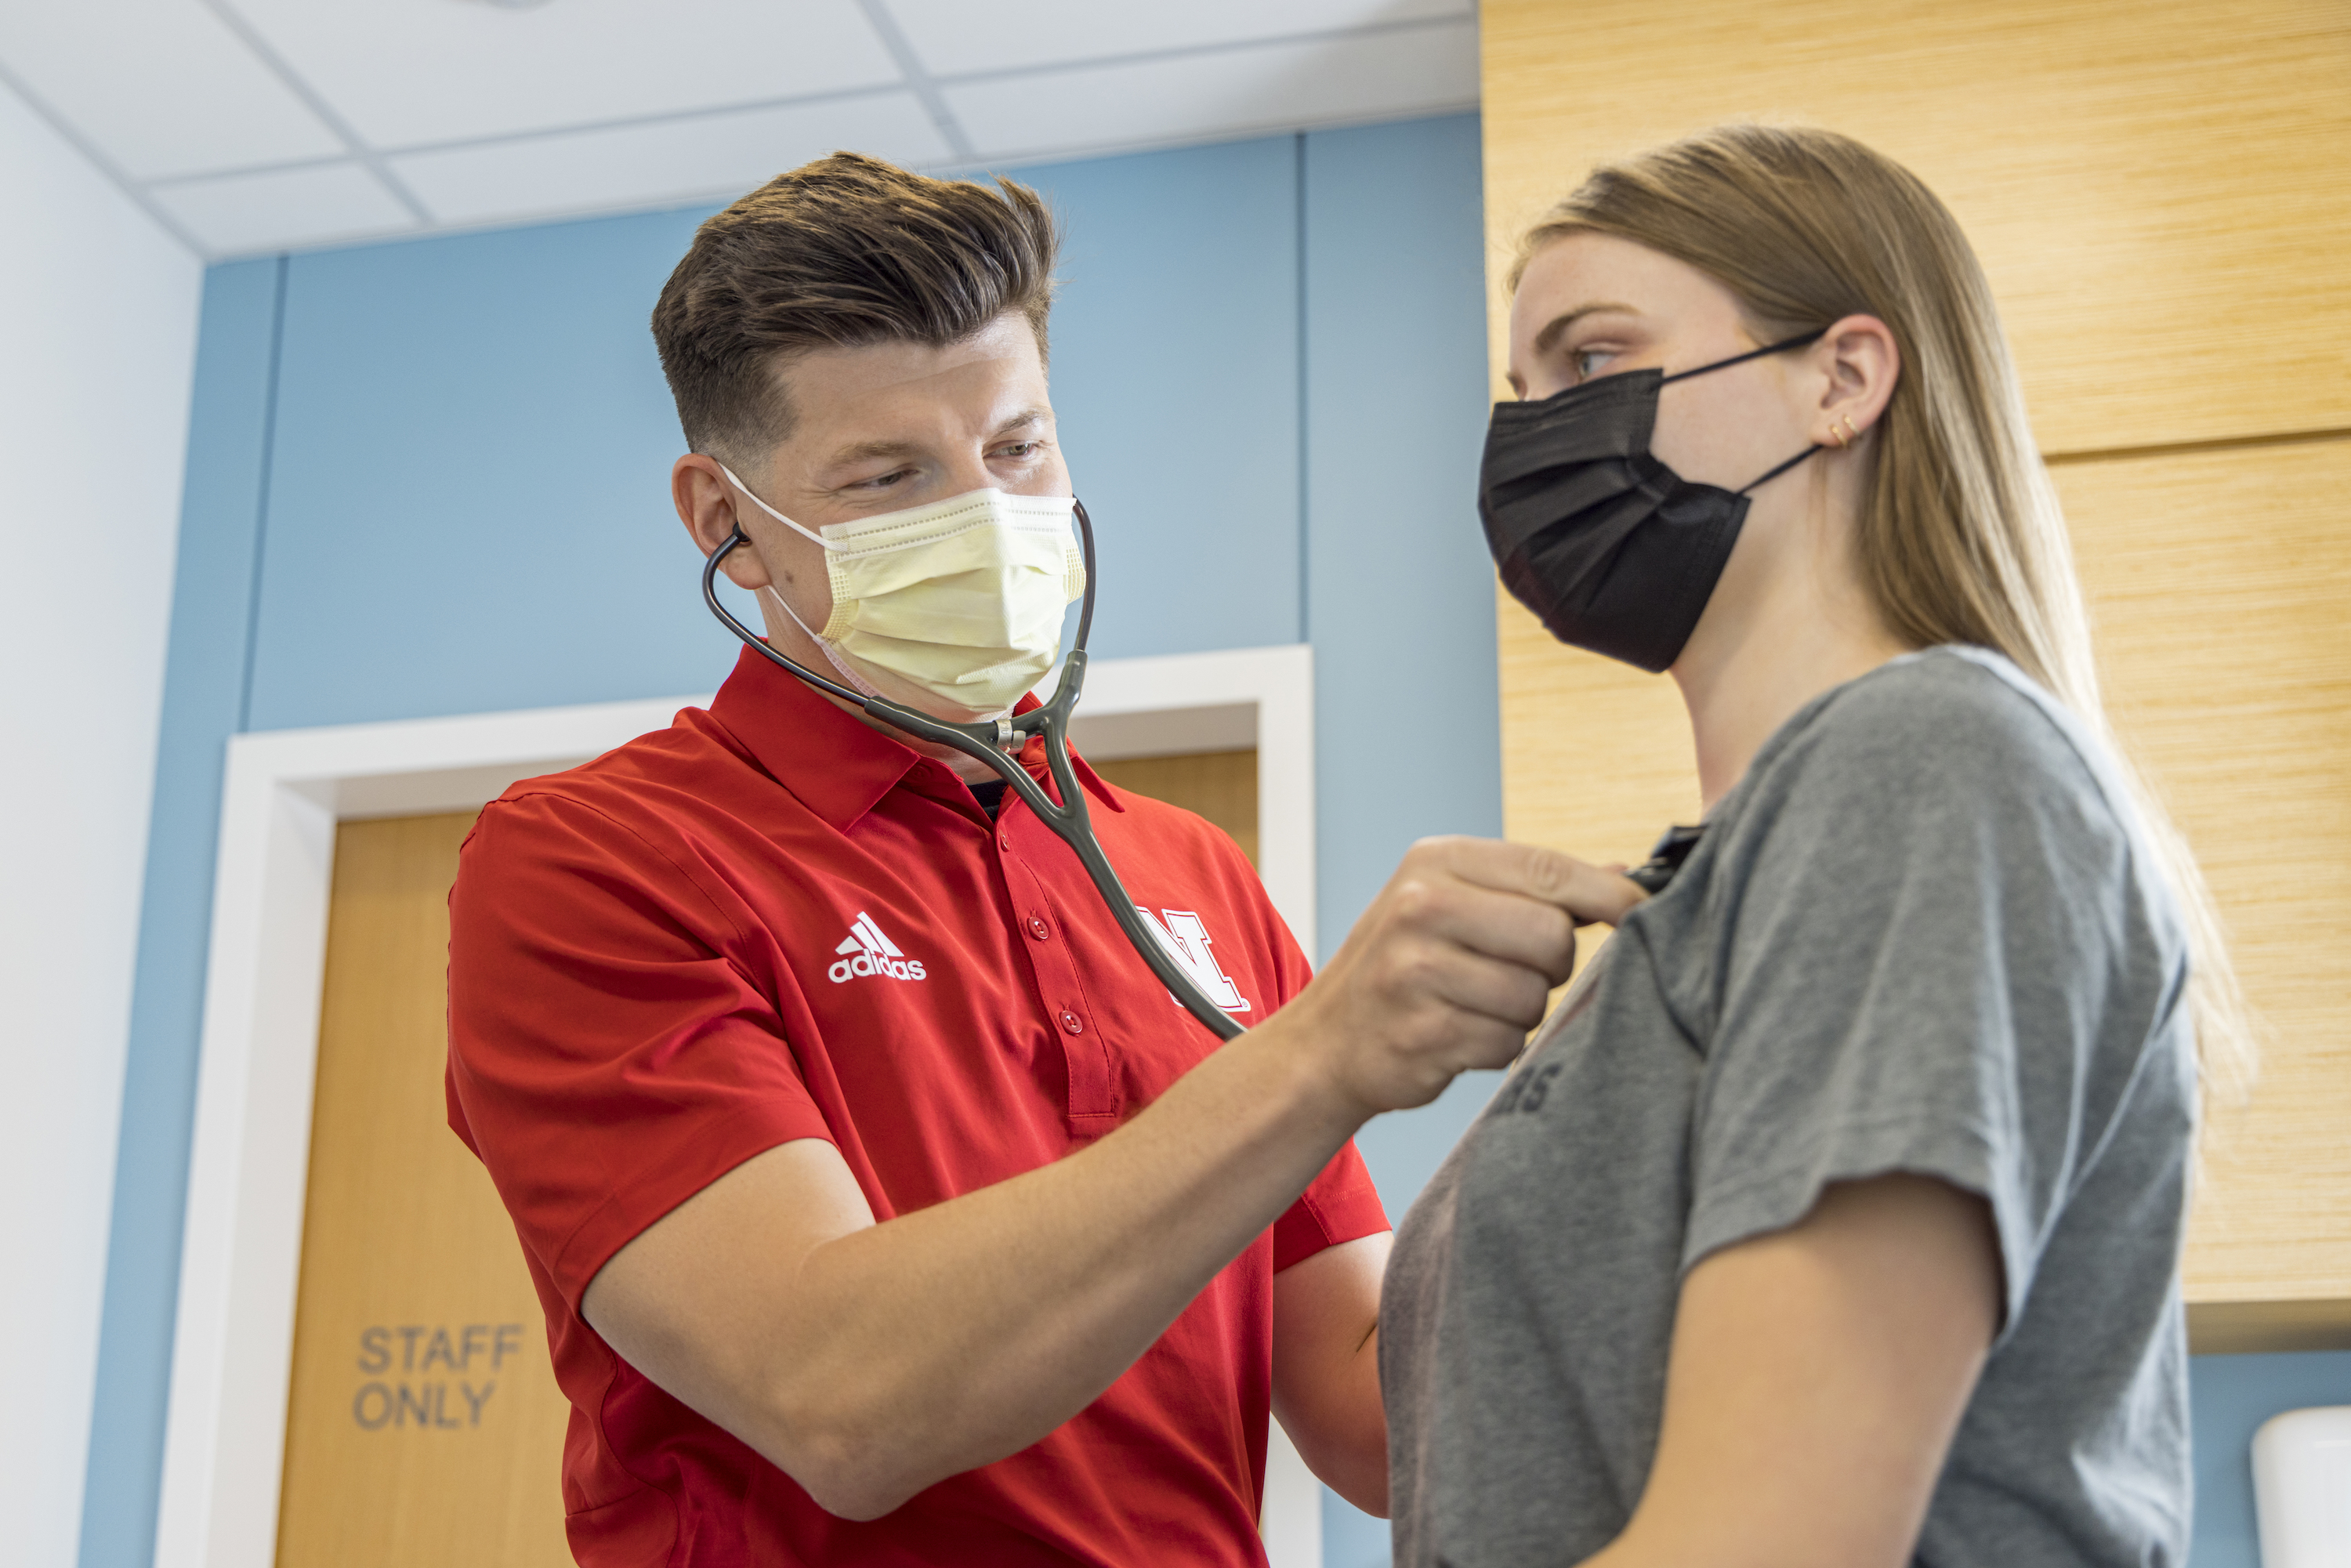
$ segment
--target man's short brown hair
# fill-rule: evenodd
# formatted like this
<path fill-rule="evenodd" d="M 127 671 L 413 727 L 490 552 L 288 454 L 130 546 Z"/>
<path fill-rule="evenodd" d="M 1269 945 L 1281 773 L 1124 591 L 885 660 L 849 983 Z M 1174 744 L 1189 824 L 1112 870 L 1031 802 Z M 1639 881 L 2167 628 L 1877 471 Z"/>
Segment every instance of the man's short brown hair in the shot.
<path fill-rule="evenodd" d="M 1037 192 L 1005 180 L 996 186 L 920 176 L 866 155 L 839 152 L 778 176 L 706 221 L 664 287 L 652 318 L 653 330 L 689 448 L 753 460 L 788 434 L 792 415 L 778 372 L 794 357 L 820 349 L 904 340 L 941 348 L 968 339 L 1008 310 L 1023 312 L 1044 349 L 1058 238 L 1051 214 Z"/>

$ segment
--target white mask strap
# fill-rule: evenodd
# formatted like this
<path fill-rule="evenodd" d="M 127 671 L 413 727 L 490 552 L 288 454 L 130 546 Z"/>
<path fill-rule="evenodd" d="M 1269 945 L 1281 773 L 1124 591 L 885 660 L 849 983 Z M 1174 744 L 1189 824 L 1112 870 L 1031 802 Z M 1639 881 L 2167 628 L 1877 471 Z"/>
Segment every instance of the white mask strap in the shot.
<path fill-rule="evenodd" d="M 752 492 L 725 464 L 719 463 L 720 470 L 737 490 L 769 516 L 827 550 L 841 548 L 781 514 Z"/>
<path fill-rule="evenodd" d="M 780 593 L 770 585 L 762 589 L 799 629 L 822 651 L 838 674 L 852 687 L 870 698 L 886 695 L 848 663 L 833 644 L 808 627 Z"/>

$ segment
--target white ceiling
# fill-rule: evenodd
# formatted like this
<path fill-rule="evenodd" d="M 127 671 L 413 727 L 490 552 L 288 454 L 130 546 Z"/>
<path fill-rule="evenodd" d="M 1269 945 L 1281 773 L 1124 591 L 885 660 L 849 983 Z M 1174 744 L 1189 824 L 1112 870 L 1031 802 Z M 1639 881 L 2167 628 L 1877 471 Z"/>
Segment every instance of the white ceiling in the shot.
<path fill-rule="evenodd" d="M 167 226 L 208 257 L 732 198 L 782 170 L 843 146 L 943 172 L 1468 109 L 1478 93 L 1475 0 L 0 0 L 0 77 Z"/>

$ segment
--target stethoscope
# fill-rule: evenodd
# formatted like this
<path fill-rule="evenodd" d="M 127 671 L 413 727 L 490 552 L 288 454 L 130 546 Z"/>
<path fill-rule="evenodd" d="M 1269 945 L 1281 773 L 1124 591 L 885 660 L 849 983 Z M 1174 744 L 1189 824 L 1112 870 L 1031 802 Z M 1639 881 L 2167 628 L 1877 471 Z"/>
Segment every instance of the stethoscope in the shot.
<path fill-rule="evenodd" d="M 1224 1040 L 1244 1033 L 1244 1027 L 1214 1003 L 1168 953 L 1121 883 L 1092 829 L 1084 790 L 1074 776 L 1065 735 L 1082 687 L 1097 576 L 1094 542 L 1086 508 L 1072 502 L 1080 533 L 1086 580 L 1077 636 L 1051 699 L 1027 713 L 986 723 L 951 724 L 886 698 L 866 695 L 805 667 L 775 649 L 730 613 L 718 599 L 714 583 L 720 563 L 734 549 L 747 542 L 738 526 L 708 559 L 703 576 L 703 593 L 709 610 L 746 644 L 810 685 L 911 735 L 952 747 L 988 766 L 1075 854 L 1133 946 L 1183 1007 Z M 1056 804 L 1015 758 L 1032 737 L 1041 736 L 1062 804 Z"/>

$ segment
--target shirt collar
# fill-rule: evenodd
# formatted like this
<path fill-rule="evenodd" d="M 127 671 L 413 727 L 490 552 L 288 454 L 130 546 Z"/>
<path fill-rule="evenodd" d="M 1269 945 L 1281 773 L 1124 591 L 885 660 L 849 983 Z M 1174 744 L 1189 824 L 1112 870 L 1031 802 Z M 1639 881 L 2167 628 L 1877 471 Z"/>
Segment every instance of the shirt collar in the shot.
<path fill-rule="evenodd" d="M 837 830 L 847 831 L 916 769 L 944 768 L 893 737 L 864 722 L 750 647 L 744 647 L 709 711 L 768 773 Z M 1082 787 L 1104 808 L 1123 811 L 1114 793 L 1073 749 L 1071 766 Z M 1019 759 L 1032 773 L 1043 775 L 1046 759 L 1042 739 L 1033 739 Z M 1040 706 L 1033 695 L 1023 697 L 1014 711 L 1023 714 Z"/>

